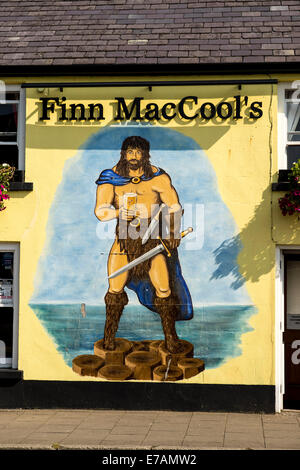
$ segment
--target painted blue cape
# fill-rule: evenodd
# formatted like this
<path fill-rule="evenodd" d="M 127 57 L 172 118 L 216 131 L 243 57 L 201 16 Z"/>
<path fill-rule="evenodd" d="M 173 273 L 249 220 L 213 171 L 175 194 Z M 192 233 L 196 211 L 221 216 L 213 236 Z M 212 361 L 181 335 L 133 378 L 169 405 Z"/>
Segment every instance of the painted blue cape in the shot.
<path fill-rule="evenodd" d="M 116 173 L 111 169 L 107 169 L 103 171 L 102 171 L 99 177 L 96 181 L 96 184 L 100 185 L 103 184 L 111 184 L 117 186 L 122 186 L 127 184 L 130 183 L 132 178 L 128 177 L 121 176 Z M 147 178 L 143 175 L 139 178 L 143 181 L 148 181 L 155 177 L 165 173 L 165 171 L 164 170 L 159 168 L 157 172 L 153 173 L 153 176 Z"/>
<path fill-rule="evenodd" d="M 193 308 L 191 296 L 189 290 L 183 277 L 179 260 L 177 249 L 174 249 L 171 257 L 166 257 L 172 293 L 178 298 L 178 311 L 176 320 L 189 320 L 193 318 Z M 140 303 L 152 311 L 157 312 L 154 306 L 155 290 L 151 283 L 149 278 L 142 280 L 131 278 L 126 287 L 134 291 L 139 299 Z M 100 185 L 105 184 L 111 184 L 115 186 L 122 186 L 130 183 L 131 179 L 132 178 L 120 176 L 111 169 L 107 169 L 102 171 L 99 177 L 96 181 L 96 184 Z M 152 176 L 147 178 L 142 174 L 141 179 L 143 181 L 147 181 L 166 172 L 164 170 L 159 168 Z"/>

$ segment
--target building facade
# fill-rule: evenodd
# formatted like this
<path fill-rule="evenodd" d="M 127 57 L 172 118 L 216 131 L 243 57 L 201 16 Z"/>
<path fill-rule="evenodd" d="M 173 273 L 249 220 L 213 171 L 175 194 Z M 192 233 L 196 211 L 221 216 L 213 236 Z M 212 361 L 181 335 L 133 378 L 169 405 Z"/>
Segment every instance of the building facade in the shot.
<path fill-rule="evenodd" d="M 1 327 L 0 332 L 0 403 L 2 407 L 55 407 L 246 411 L 271 412 L 300 407 L 300 321 L 299 314 L 300 238 L 298 213 L 283 215 L 278 200 L 290 191 L 289 175 L 294 162 L 299 159 L 300 85 L 297 2 L 230 2 L 161 2 L 168 14 L 167 19 L 159 4 L 151 0 L 142 14 L 143 2 L 127 5 L 120 0 L 111 3 L 96 1 L 59 2 L 43 11 L 42 2 L 26 2 L 18 23 L 18 2 L 14 1 L 3 30 L 10 45 L 1 51 L 0 72 L 1 85 L 0 124 L 1 161 L 16 168 L 5 210 L 0 212 Z M 65 8 L 64 23 L 56 15 L 54 7 Z M 145 257 L 133 267 L 126 265 L 140 256 Z M 140 164 L 137 150 L 146 161 Z"/>

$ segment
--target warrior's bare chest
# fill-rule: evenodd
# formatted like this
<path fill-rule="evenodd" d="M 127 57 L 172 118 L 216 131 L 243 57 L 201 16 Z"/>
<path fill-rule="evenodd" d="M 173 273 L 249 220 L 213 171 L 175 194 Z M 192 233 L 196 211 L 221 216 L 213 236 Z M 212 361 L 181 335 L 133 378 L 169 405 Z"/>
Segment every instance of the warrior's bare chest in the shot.
<path fill-rule="evenodd" d="M 153 186 L 151 181 L 146 182 L 142 181 L 137 184 L 130 183 L 123 186 L 114 186 L 115 199 L 117 203 L 120 203 L 120 199 L 121 201 L 126 193 L 133 193 L 137 195 L 137 202 L 144 200 L 149 200 L 153 201 L 157 196 L 157 192 Z"/>
<path fill-rule="evenodd" d="M 154 188 L 152 186 L 151 182 L 143 182 L 143 181 L 137 184 L 129 183 L 123 186 L 115 186 L 115 195 L 118 196 L 122 196 L 127 193 L 135 193 L 138 195 L 142 195 L 151 194 L 154 192 Z"/>

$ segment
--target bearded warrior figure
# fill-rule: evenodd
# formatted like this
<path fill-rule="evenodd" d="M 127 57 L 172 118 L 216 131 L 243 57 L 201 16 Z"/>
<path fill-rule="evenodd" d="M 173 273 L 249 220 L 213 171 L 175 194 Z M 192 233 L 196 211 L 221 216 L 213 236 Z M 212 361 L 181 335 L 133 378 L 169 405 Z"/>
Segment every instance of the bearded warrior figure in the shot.
<path fill-rule="evenodd" d="M 153 166 L 150 162 L 150 146 L 147 140 L 139 136 L 130 136 L 123 141 L 120 160 L 113 168 L 104 170 L 96 181 L 97 191 L 95 215 L 102 222 L 117 219 L 116 234 L 108 259 L 109 288 L 105 296 L 106 318 L 104 333 L 104 349 L 115 350 L 115 337 L 123 310 L 129 301 L 125 289 L 126 287 L 135 291 L 141 304 L 160 316 L 165 339 L 165 346 L 171 354 L 180 351 L 180 343 L 176 330 L 176 320 L 190 320 L 193 316 L 193 309 L 190 294 L 181 272 L 177 250 L 181 239 L 180 230 L 182 211 L 177 192 L 173 186 L 170 177 L 163 169 Z M 126 265 L 157 247 L 161 242 L 165 246 L 165 250 L 127 270 Z M 149 235 L 149 227 L 153 225 L 154 217 L 158 222 L 155 229 Z M 112 276 L 115 271 L 122 271 L 118 276 Z"/>

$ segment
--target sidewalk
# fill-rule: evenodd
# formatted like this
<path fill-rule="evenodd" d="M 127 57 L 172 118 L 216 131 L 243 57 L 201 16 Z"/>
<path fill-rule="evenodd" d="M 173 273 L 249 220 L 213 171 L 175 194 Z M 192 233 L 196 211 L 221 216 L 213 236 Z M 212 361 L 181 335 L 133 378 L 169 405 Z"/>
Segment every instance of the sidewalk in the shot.
<path fill-rule="evenodd" d="M 300 412 L 294 411 L 287 411 L 273 415 L 255 414 L 154 411 L 77 410 L 37 410 L 0 410 L 0 449 L 141 449 L 283 449 L 300 449 Z"/>

